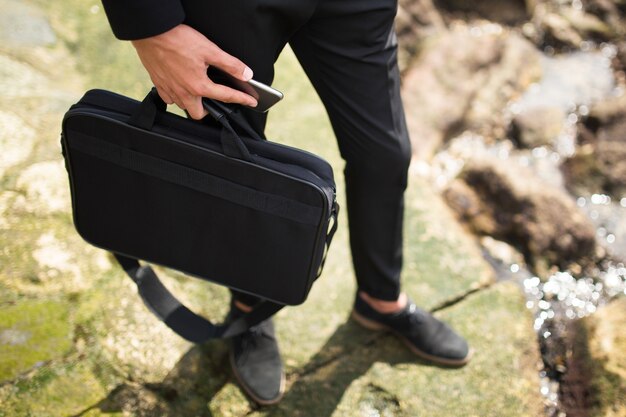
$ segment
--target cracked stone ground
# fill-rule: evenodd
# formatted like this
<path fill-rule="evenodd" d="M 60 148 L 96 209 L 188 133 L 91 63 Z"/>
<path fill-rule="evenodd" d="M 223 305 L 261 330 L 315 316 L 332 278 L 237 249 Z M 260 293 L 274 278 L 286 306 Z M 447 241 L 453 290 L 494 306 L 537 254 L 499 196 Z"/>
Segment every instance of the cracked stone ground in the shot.
<path fill-rule="evenodd" d="M 407 196 L 404 285 L 414 301 L 450 323 L 468 338 L 477 354 L 466 368 L 441 368 L 415 358 L 403 344 L 389 335 L 367 332 L 349 320 L 354 286 L 344 215 L 323 274 L 304 305 L 283 310 L 275 320 L 288 375 L 287 395 L 279 406 L 258 408 L 248 401 L 234 383 L 228 366 L 226 342 L 214 341 L 197 347 L 177 337 L 144 308 L 132 284 L 104 253 L 84 243 L 74 231 L 71 219 L 67 181 L 59 146 L 60 121 L 65 110 L 88 88 L 106 88 L 138 98 L 147 91 L 148 81 L 130 45 L 113 40 L 99 4 L 75 0 L 25 4 L 16 0 L 0 0 L 0 92 L 0 175 L 0 416 L 98 416 L 102 415 L 177 416 L 541 416 L 543 402 L 539 394 L 537 368 L 540 362 L 529 312 L 525 309 L 523 295 L 513 282 L 495 282 L 473 241 L 462 232 L 430 185 L 412 177 Z M 342 165 L 326 114 L 289 50 L 279 60 L 275 84 L 287 97 L 271 114 L 267 137 L 320 154 L 333 163 L 342 197 Z M 227 293 L 225 289 L 164 270 L 166 285 L 198 311 L 218 320 L 226 313 Z"/>

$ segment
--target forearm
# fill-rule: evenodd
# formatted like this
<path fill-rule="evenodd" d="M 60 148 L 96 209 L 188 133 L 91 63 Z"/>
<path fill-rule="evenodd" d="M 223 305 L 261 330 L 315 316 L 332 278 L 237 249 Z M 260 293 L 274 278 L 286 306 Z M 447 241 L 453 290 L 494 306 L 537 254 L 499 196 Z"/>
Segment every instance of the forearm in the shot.
<path fill-rule="evenodd" d="M 103 5 L 109 22 L 114 34 L 118 39 L 125 40 L 134 40 L 146 38 L 166 32 L 183 22 L 185 18 L 185 13 L 180 0 L 102 0 Z"/>

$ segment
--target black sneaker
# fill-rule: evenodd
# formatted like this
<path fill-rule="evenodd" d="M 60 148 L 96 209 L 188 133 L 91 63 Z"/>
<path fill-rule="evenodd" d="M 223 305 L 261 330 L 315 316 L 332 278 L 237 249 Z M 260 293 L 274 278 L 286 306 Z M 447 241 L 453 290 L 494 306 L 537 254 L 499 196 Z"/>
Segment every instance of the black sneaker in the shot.
<path fill-rule="evenodd" d="M 411 300 L 407 300 L 407 306 L 399 312 L 386 314 L 377 312 L 358 295 L 357 295 L 352 314 L 353 319 L 363 326 L 369 329 L 390 331 L 398 336 L 418 356 L 438 364 L 457 366 L 466 364 L 470 359 L 473 353 L 464 339 L 453 331 L 449 326 L 438 320 L 430 314 L 418 308 Z"/>
<path fill-rule="evenodd" d="M 283 398 L 285 387 L 285 378 L 279 349 L 276 340 L 272 320 L 268 319 L 240 335 L 230 338 L 230 361 L 233 372 L 242 389 L 257 403 L 263 405 L 277 404 Z M 234 318 L 242 313 L 232 307 L 229 318 Z"/>

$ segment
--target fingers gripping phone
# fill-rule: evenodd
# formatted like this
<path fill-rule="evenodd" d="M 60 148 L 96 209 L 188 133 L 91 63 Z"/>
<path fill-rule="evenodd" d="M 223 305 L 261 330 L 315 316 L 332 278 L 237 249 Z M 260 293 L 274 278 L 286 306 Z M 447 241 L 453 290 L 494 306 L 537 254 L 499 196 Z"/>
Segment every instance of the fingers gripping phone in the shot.
<path fill-rule="evenodd" d="M 283 98 L 283 94 L 277 90 L 253 79 L 246 82 L 235 78 L 232 76 L 220 70 L 216 67 L 213 66 L 209 68 L 207 75 L 215 83 L 222 84 L 243 92 L 253 97 L 257 100 L 257 107 L 248 107 L 254 110 L 263 113 L 268 111 L 270 107 L 275 104 Z"/>

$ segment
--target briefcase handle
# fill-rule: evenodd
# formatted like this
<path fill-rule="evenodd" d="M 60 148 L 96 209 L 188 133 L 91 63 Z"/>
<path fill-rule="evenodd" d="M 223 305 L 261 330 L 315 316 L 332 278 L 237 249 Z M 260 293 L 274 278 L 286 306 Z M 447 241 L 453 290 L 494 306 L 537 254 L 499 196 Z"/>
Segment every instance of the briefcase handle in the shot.
<path fill-rule="evenodd" d="M 254 140 L 263 140 L 259 134 L 250 126 L 241 114 L 225 105 L 216 101 L 203 97 L 202 102 L 204 107 L 212 118 L 221 125 L 220 140 L 222 147 L 223 153 L 228 156 L 249 161 L 253 159 L 247 147 L 241 137 L 230 124 L 231 120 L 244 130 L 249 137 Z M 158 94 L 157 90 L 153 87 L 130 117 L 128 123 L 145 130 L 152 130 L 154 126 L 158 112 L 166 112 L 167 105 Z"/>

